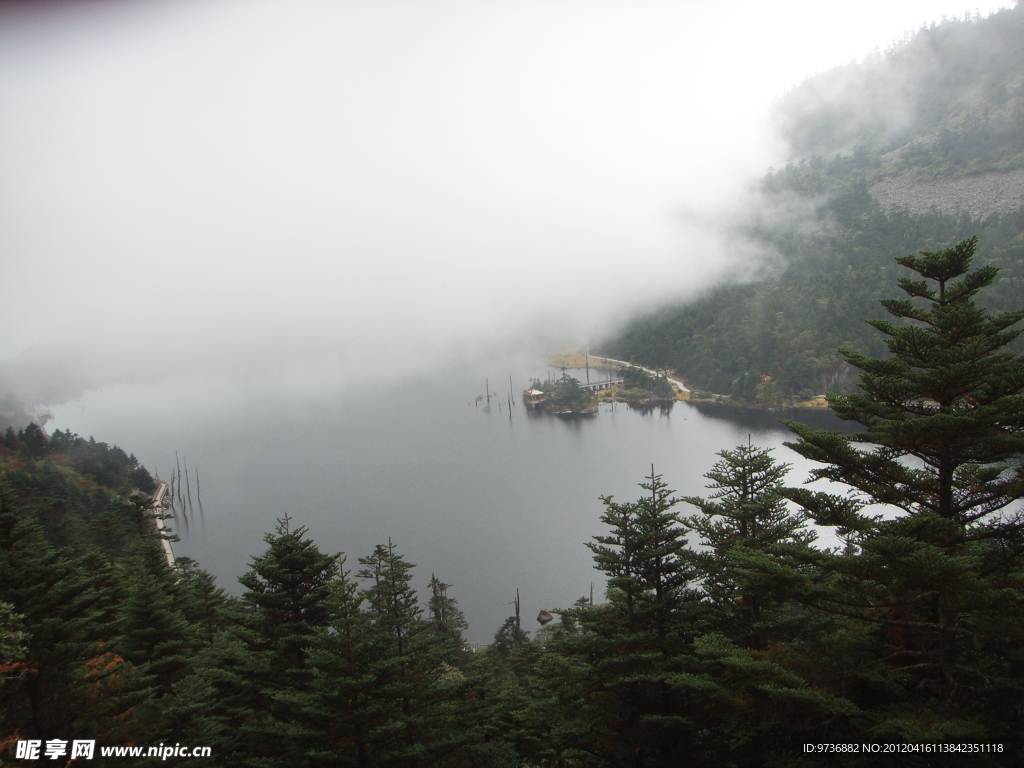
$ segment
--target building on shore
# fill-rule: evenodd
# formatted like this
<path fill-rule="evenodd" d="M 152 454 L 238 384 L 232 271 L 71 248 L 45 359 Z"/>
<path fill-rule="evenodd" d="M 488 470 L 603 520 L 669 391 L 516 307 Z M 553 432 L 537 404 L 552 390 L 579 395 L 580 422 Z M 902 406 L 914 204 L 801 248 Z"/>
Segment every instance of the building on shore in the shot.
<path fill-rule="evenodd" d="M 546 393 L 535 388 L 523 391 L 522 400 L 528 409 L 534 409 L 540 406 L 546 400 Z"/>

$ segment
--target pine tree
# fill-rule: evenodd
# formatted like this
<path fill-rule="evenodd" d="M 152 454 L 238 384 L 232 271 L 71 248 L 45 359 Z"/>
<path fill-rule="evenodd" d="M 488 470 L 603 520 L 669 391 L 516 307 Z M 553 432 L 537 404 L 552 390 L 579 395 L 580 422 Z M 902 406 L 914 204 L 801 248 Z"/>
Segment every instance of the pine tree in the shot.
<path fill-rule="evenodd" d="M 378 545 L 369 557 L 358 559 L 363 568 L 358 575 L 371 583 L 363 593 L 370 621 L 383 640 L 380 654 L 373 663 L 379 684 L 374 696 L 391 703 L 390 719 L 377 730 L 381 758 L 398 764 L 413 766 L 436 764 L 440 755 L 452 753 L 462 742 L 458 704 L 465 688 L 464 676 L 451 663 L 454 649 L 450 640 L 431 631 L 429 622 L 423 619 L 415 590 L 411 586 L 413 565 L 397 552 L 390 539 L 387 545 Z"/>
<path fill-rule="evenodd" d="M 896 259 L 923 279 L 903 278 L 899 285 L 909 298 L 881 302 L 888 312 L 902 322 L 870 321 L 886 338 L 891 357 L 876 360 L 851 350 L 842 350 L 849 363 L 861 370 L 860 394 L 828 397 L 835 414 L 866 427 L 851 436 L 789 423 L 800 439 L 789 447 L 823 465 L 812 474 L 852 488 L 846 496 L 788 488 L 787 493 L 820 525 L 835 527 L 848 546 L 843 553 L 821 553 L 817 564 L 833 577 L 811 602 L 820 609 L 849 618 L 862 654 L 839 683 L 859 693 L 861 704 L 876 708 L 875 732 L 880 736 L 918 741 L 966 738 L 1020 744 L 1024 671 L 1024 569 L 1024 520 L 1019 505 L 1024 492 L 1024 360 L 1005 348 L 1021 332 L 1010 328 L 1024 317 L 1024 310 L 992 315 L 974 303 L 975 294 L 994 283 L 998 269 L 989 265 L 970 271 L 976 238 L 942 251 Z"/>
<path fill-rule="evenodd" d="M 301 766 L 309 735 L 305 733 L 295 714 L 294 698 L 311 693 L 316 673 L 308 656 L 318 633 L 331 625 L 331 589 L 338 576 L 338 556 L 324 555 L 307 535 L 304 526 L 292 530 L 288 516 L 279 520 L 275 532 L 266 534 L 267 551 L 253 559 L 252 569 L 238 580 L 244 587 L 238 624 L 230 635 L 221 635 L 204 661 L 203 677 L 211 682 L 217 699 L 216 716 L 222 721 L 222 742 L 218 745 L 237 765 L 270 766 Z"/>
<path fill-rule="evenodd" d="M 0 487 L 0 601 L 10 605 L 19 618 L 19 632 L 24 632 L 20 650 L 22 667 L 4 683 L 4 705 L 0 715 L 0 738 L 16 733 L 22 738 L 94 738 L 117 744 L 141 737 L 142 731 L 134 710 L 151 697 L 146 681 L 132 665 L 112 651 L 117 641 L 117 629 L 106 608 L 110 601 L 84 561 L 65 557 L 50 546 L 29 511 L 12 504 L 4 489 Z"/>
<path fill-rule="evenodd" d="M 367 614 L 380 640 L 379 651 L 372 668 L 378 681 L 374 695 L 386 706 L 386 718 L 374 734 L 380 754 L 387 759 L 405 765 L 415 765 L 427 754 L 427 739 L 423 722 L 424 670 L 422 663 L 420 639 L 426 627 L 415 591 L 411 586 L 413 565 L 398 553 L 390 538 L 387 545 L 377 545 L 370 556 L 358 560 L 363 567 L 358 576 L 371 582 L 362 594 L 367 604 Z"/>
<path fill-rule="evenodd" d="M 686 501 L 700 508 L 701 514 L 686 518 L 686 524 L 701 535 L 704 550 L 693 553 L 707 610 L 701 616 L 699 645 L 706 688 L 731 705 L 720 711 L 708 734 L 721 761 L 745 765 L 771 761 L 772 754 L 785 758 L 798 750 L 801 742 L 830 737 L 858 714 L 854 705 L 815 688 L 799 676 L 815 661 L 815 647 L 834 632 L 833 623 L 819 615 L 809 616 L 797 603 L 819 574 L 806 560 L 817 551 L 809 547 L 816 535 L 806 529 L 803 516 L 789 511 L 781 491 L 789 465 L 776 462 L 770 449 L 761 449 L 749 444 L 717 453 L 720 459 L 705 476 L 709 480 L 710 498 L 688 497 Z"/>
<path fill-rule="evenodd" d="M 363 597 L 349 571 L 340 568 L 339 578 L 332 583 L 330 601 L 332 620 L 327 628 L 319 632 L 309 655 L 316 673 L 310 693 L 296 697 L 296 710 L 308 733 L 312 734 L 309 753 L 311 765 L 368 767 L 376 764 L 391 735 L 389 727 L 393 713 L 392 702 L 379 695 L 381 661 L 389 656 L 390 644 L 384 634 L 376 630 L 369 615 L 362 609 Z"/>
<path fill-rule="evenodd" d="M 662 767 L 692 764 L 727 765 L 764 765 L 777 756 L 784 762 L 795 753 L 799 736 L 819 737 L 857 713 L 848 702 L 816 689 L 783 663 L 783 650 L 766 651 L 744 647 L 722 631 L 721 614 L 695 581 L 709 571 L 686 545 L 687 522 L 675 514 L 678 500 L 653 470 L 638 501 L 622 504 L 605 499 L 605 521 L 616 528 L 592 546 L 597 566 L 609 575 L 608 603 L 591 606 L 584 600 L 568 612 L 573 630 L 551 633 L 537 675 L 540 689 L 531 700 L 532 723 L 549 723 L 545 738 L 532 739 L 549 747 L 530 756 L 553 762 L 592 755 L 598 759 L 581 764 Z M 710 535 L 723 535 L 721 558 L 712 571 L 723 583 L 732 576 L 752 594 L 759 594 L 763 551 L 770 541 L 798 541 L 808 538 L 783 511 L 776 490 L 786 468 L 775 465 L 768 453 L 750 448 L 728 453 L 713 473 L 721 484 L 717 498 L 706 504 L 711 519 L 699 521 Z M 728 540 L 744 528 L 749 562 L 741 564 Z M 633 619 L 626 590 L 633 593 Z M 750 644 L 749 629 L 739 633 Z"/>
<path fill-rule="evenodd" d="M 359 563 L 365 567 L 357 575 L 372 582 L 365 594 L 369 612 L 375 622 L 393 640 L 396 656 L 403 657 L 410 651 L 410 639 L 419 633 L 424 627 L 421 617 L 422 612 L 415 591 L 411 586 L 413 565 L 396 552 L 396 546 L 389 540 L 387 545 L 378 545 L 369 557 L 359 559 Z"/>
<path fill-rule="evenodd" d="M 528 632 L 522 629 L 519 617 L 511 614 L 502 624 L 494 636 L 491 646 L 496 653 L 509 658 L 516 649 L 530 642 L 530 637 Z"/>
<path fill-rule="evenodd" d="M 748 445 L 718 452 L 720 459 L 705 476 L 711 481 L 707 487 L 714 492 L 708 498 L 686 497 L 685 501 L 698 507 L 702 513 L 687 518 L 685 523 L 702 537 L 701 544 L 708 549 L 694 555 L 701 579 L 702 591 L 723 615 L 718 628 L 750 647 L 764 647 L 766 623 L 773 624 L 785 618 L 785 592 L 793 575 L 789 571 L 797 566 L 787 548 L 793 546 L 807 546 L 816 536 L 806 529 L 803 516 L 789 512 L 782 494 L 783 480 L 790 465 L 777 463 L 769 450 Z"/>
<path fill-rule="evenodd" d="M 546 714 L 559 755 L 566 756 L 586 752 L 600 757 L 602 764 L 644 766 L 675 766 L 696 758 L 700 727 L 694 719 L 694 696 L 688 685 L 701 666 L 692 654 L 694 612 L 700 609 L 690 581 L 694 573 L 686 547 L 685 531 L 674 509 L 680 501 L 653 470 L 650 477 L 639 485 L 644 492 L 635 502 L 619 503 L 608 497 L 601 498 L 606 511 L 601 519 L 612 528 L 611 535 L 595 537 L 596 543 L 587 544 L 594 553 L 595 566 L 609 576 L 606 605 L 582 605 L 567 613 L 580 630 L 576 632 L 555 632 L 546 644 L 540 684 L 545 691 L 536 705 Z"/>
<path fill-rule="evenodd" d="M 432 573 L 429 585 L 431 592 L 428 604 L 428 608 L 432 630 L 440 636 L 449 639 L 453 645 L 453 650 L 461 650 L 465 648 L 463 633 L 468 627 L 466 620 L 456 601 L 448 595 L 447 591 L 452 585 L 443 582 Z"/>
<path fill-rule="evenodd" d="M 630 631 L 655 629 L 664 641 L 667 636 L 674 618 L 692 595 L 686 587 L 694 575 L 687 548 L 686 532 L 673 508 L 680 502 L 652 467 L 652 475 L 639 486 L 646 492 L 637 501 L 621 504 L 608 497 L 601 497 L 606 512 L 600 519 L 612 528 L 611 536 L 594 536 L 596 543 L 586 544 L 594 553 L 595 567 L 608 574 L 609 598 L 623 605 L 626 628 Z"/>
<path fill-rule="evenodd" d="M 599 499 L 606 509 L 600 520 L 611 529 L 610 535 L 594 536 L 595 543 L 589 542 L 585 545 L 594 553 L 595 568 L 605 573 L 608 579 L 609 598 L 620 600 L 624 608 L 626 628 L 631 631 L 635 628 L 637 604 L 644 589 L 638 574 L 640 553 L 640 536 L 637 503 L 616 503 L 612 497 L 604 496 Z"/>
<path fill-rule="evenodd" d="M 230 623 L 229 599 L 222 588 L 217 587 L 213 576 L 208 572 L 200 568 L 191 558 L 177 557 L 175 563 L 180 573 L 179 586 L 180 602 L 181 608 L 192 629 L 198 643 L 204 646 L 212 645 L 218 634 L 226 629 Z"/>
<path fill-rule="evenodd" d="M 636 560 L 636 575 L 645 589 L 641 602 L 643 623 L 654 628 L 662 643 L 666 643 L 669 633 L 679 631 L 675 626 L 684 615 L 686 604 L 693 602 L 694 594 L 689 585 L 695 576 L 685 537 L 686 530 L 674 508 L 681 501 L 654 470 L 653 465 L 651 476 L 639 486 L 646 492 L 637 502 L 637 526 L 639 534 L 639 548 Z"/>
<path fill-rule="evenodd" d="M 272 652 L 284 668 L 295 671 L 306 668 L 305 649 L 317 628 L 329 625 L 331 619 L 328 600 L 332 583 L 338 575 L 338 556 L 323 554 L 313 541 L 306 536 L 308 529 L 301 527 L 291 530 L 290 517 L 279 519 L 275 533 L 266 535 L 267 551 L 253 560 L 252 569 L 238 580 L 246 589 L 242 598 L 246 626 L 254 632 L 259 646 Z"/>
<path fill-rule="evenodd" d="M 31 423 L 18 433 L 18 438 L 22 444 L 22 451 L 30 457 L 37 459 L 45 456 L 49 448 L 49 442 L 43 430 L 36 423 Z"/>
<path fill-rule="evenodd" d="M 168 566 L 156 535 L 139 538 L 135 543 L 125 564 L 128 569 L 127 585 L 120 613 L 121 633 L 118 648 L 124 657 L 152 677 L 161 692 L 168 693 L 173 684 L 191 673 L 190 659 L 197 646 L 191 627 L 179 607 L 181 600 L 176 576 Z"/>

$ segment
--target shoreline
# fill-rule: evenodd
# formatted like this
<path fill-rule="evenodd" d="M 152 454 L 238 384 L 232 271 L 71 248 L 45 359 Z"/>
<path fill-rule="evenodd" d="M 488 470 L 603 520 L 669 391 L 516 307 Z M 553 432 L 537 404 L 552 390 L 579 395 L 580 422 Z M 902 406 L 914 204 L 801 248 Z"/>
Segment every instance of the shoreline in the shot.
<path fill-rule="evenodd" d="M 710 393 L 710 397 L 699 397 L 678 378 L 673 378 L 668 375 L 664 376 L 676 391 L 675 401 L 714 403 L 735 408 L 769 413 L 795 409 L 815 411 L 830 410 L 824 395 L 819 395 L 809 399 L 788 401 L 775 408 L 764 407 L 756 404 L 735 402 L 730 396 Z M 622 368 L 635 367 L 652 376 L 661 376 L 657 371 L 638 364 L 590 353 L 578 351 L 553 351 L 544 356 L 545 363 L 557 368 L 584 369 L 590 360 L 597 360 Z M 597 393 L 599 402 L 623 402 L 629 404 L 627 399 L 616 397 L 618 386 Z M 676 372 L 672 372 L 676 377 L 680 375 Z M 602 364 L 594 367 L 607 367 Z"/>

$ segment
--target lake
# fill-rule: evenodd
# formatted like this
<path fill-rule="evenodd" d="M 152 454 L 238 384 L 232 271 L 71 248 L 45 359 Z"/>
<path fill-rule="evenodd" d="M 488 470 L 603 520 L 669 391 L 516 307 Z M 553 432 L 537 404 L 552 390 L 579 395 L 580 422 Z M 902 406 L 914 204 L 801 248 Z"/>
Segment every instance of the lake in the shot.
<path fill-rule="evenodd" d="M 810 464 L 781 444 L 792 437 L 771 414 L 680 403 L 644 413 L 622 404 L 604 405 L 593 418 L 569 420 L 525 410 L 518 398 L 531 379 L 558 375 L 536 355 L 498 363 L 453 365 L 443 371 L 412 373 L 405 381 L 380 383 L 349 375 L 342 381 L 313 371 L 284 373 L 249 382 L 180 380 L 106 387 L 55 409 L 52 428 L 66 429 L 123 447 L 164 479 L 169 479 L 177 456 L 188 463 L 196 502 L 195 469 L 199 471 L 203 510 L 177 519 L 175 553 L 195 559 L 233 593 L 240 591 L 236 579 L 264 547 L 262 538 L 286 512 L 296 526 L 305 526 L 323 551 L 347 553 L 349 569 L 389 537 L 416 567 L 415 585 L 423 597 L 432 572 L 448 584 L 470 622 L 469 641 L 488 642 L 508 614 L 518 587 L 521 595 L 525 629 L 537 629 L 534 618 L 541 608 L 564 607 L 591 591 L 603 595 L 603 574 L 595 571 L 585 542 L 602 532 L 600 495 L 633 500 L 652 466 L 681 495 L 704 495 L 705 478 L 719 451 L 748 442 L 776 449 L 776 457 L 794 465 L 790 482 L 801 482 Z M 828 413 L 801 411 L 795 418 L 835 429 L 842 424 Z M 480 401 L 487 385 L 495 397 Z M 594 380 L 607 374 L 591 369 Z"/>

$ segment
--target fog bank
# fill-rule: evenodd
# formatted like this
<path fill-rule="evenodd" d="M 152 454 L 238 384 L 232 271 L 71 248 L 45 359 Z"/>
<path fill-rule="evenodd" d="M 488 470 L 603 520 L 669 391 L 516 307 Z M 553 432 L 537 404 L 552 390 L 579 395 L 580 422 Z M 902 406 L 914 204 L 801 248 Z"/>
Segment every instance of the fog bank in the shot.
<path fill-rule="evenodd" d="M 0 7 L 0 389 L 29 405 L 58 405 L 106 384 L 185 377 L 241 381 L 272 374 L 284 382 L 321 377 L 333 387 L 354 378 L 381 377 L 515 346 L 581 343 L 599 336 L 641 308 L 696 295 L 710 284 L 756 271 L 758 255 L 725 235 L 720 223 L 745 205 L 753 181 L 788 153 L 768 119 L 771 101 L 807 74 L 850 60 L 959 5 L 944 2 L 866 3 L 851 11 L 815 3 L 603 2 L 173 2 L 12 3 Z"/>

